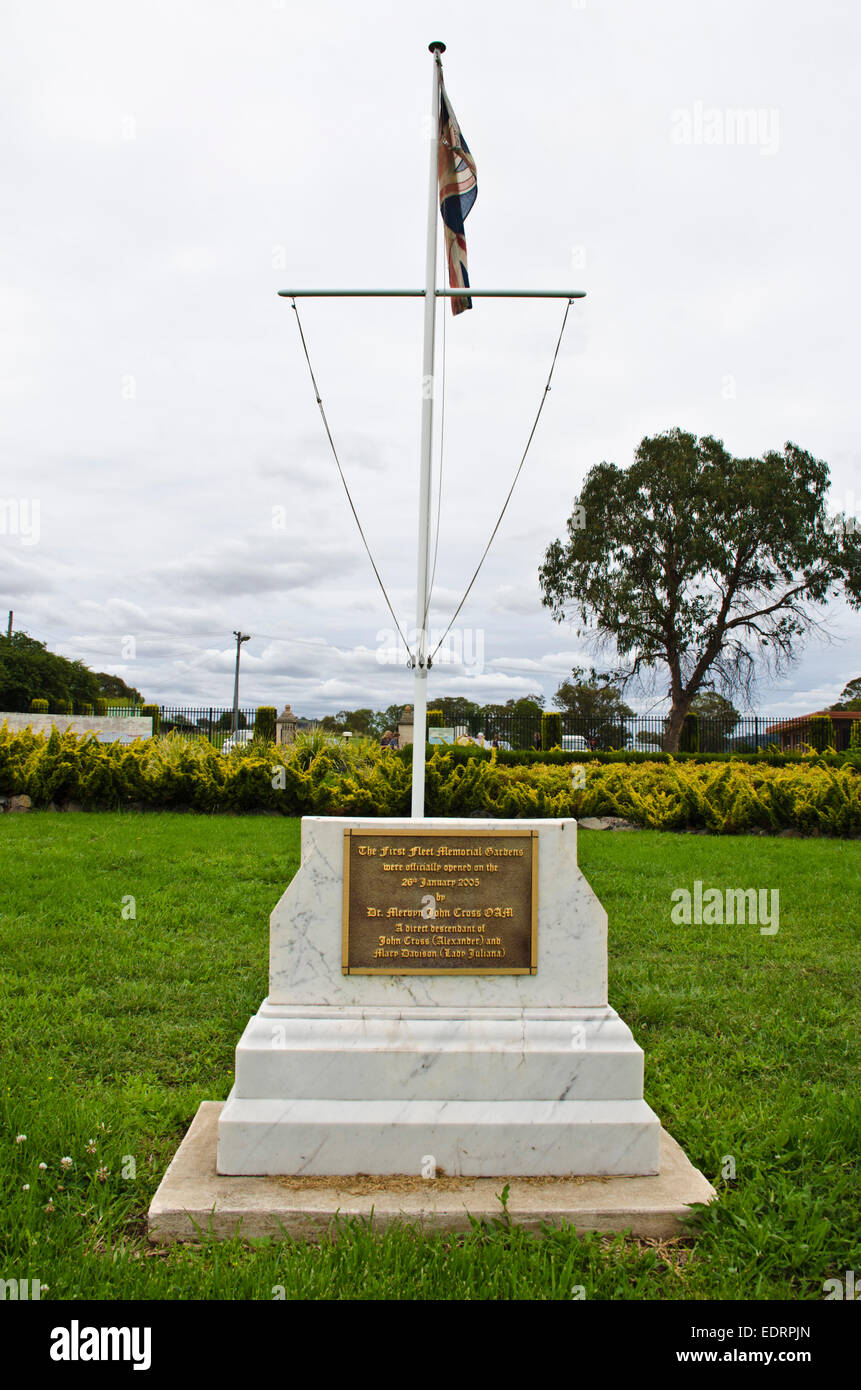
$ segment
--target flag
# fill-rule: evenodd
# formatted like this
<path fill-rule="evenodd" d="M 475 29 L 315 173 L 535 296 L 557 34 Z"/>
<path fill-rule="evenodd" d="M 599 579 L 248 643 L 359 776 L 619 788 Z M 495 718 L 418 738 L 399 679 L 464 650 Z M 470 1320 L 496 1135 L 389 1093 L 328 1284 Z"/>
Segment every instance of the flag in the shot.
<path fill-rule="evenodd" d="M 477 197 L 477 180 L 475 163 L 451 107 L 442 78 L 440 68 L 440 99 L 438 165 L 440 208 L 445 232 L 445 244 L 448 267 L 449 285 L 452 289 L 469 287 L 464 222 Z M 472 299 L 467 296 L 451 296 L 451 303 L 454 316 L 472 307 Z"/>

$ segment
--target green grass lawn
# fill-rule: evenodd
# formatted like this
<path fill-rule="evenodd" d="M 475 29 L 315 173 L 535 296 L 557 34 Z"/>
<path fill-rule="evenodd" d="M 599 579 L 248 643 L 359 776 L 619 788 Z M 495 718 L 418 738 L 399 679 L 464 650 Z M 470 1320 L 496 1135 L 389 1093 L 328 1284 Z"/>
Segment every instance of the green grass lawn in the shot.
<path fill-rule="evenodd" d="M 570 1298 L 573 1284 L 597 1299 L 821 1299 L 823 1280 L 860 1266 L 858 1189 L 861 842 L 581 831 L 579 860 L 610 918 L 610 999 L 646 1051 L 646 1100 L 722 1195 L 690 1238 L 662 1244 L 557 1231 L 542 1239 L 513 1230 L 478 1228 L 465 1236 L 420 1236 L 408 1227 L 378 1237 L 355 1223 L 320 1248 L 283 1242 L 229 1243 L 153 1251 L 145 1239 L 145 1217 L 151 1196 L 202 1099 L 224 1099 L 231 1085 L 235 1042 L 267 991 L 268 915 L 298 865 L 299 822 L 268 817 L 29 813 L 0 819 L 0 1005 L 2 1009 L 1 1278 L 39 1278 L 54 1298 L 270 1298 L 277 1284 L 292 1298 Z M 707 886 L 780 889 L 780 931 L 764 937 L 755 926 L 672 925 L 670 892 L 699 878 Z"/>

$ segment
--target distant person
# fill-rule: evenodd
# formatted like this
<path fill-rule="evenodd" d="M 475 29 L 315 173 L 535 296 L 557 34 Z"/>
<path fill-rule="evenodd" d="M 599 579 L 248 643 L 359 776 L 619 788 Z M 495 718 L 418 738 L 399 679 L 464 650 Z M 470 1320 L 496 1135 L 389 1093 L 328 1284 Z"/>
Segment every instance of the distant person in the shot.
<path fill-rule="evenodd" d="M 383 734 L 380 741 L 381 747 L 384 750 L 390 749 L 393 736 L 392 731 L 386 730 Z"/>
<path fill-rule="evenodd" d="M 494 734 L 492 741 L 492 746 L 495 750 L 499 748 L 499 738 L 498 734 Z"/>
<path fill-rule="evenodd" d="M 541 751 L 542 745 L 541 735 L 540 732 L 536 732 L 533 739 L 533 748 L 537 751 Z"/>
<path fill-rule="evenodd" d="M 397 730 L 392 733 L 389 748 L 393 751 L 399 751 L 399 734 Z"/>

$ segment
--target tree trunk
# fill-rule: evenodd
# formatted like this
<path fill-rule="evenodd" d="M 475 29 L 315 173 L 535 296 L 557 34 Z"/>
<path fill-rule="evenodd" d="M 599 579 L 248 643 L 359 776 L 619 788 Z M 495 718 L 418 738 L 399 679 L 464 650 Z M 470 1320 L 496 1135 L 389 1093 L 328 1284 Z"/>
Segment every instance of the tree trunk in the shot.
<path fill-rule="evenodd" d="M 679 751 L 679 743 L 685 718 L 689 711 L 691 700 L 685 702 L 674 704 L 671 710 L 664 739 L 664 751 L 675 754 Z"/>

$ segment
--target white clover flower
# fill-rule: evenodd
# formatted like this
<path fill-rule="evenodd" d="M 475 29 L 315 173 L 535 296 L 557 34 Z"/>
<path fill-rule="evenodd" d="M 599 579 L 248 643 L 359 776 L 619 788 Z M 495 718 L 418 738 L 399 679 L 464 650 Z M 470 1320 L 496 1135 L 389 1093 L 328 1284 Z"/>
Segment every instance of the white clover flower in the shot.
<path fill-rule="evenodd" d="M 43 1162 L 40 1162 L 39 1167 L 40 1171 L 46 1171 L 47 1169 L 47 1164 Z"/>
<path fill-rule="evenodd" d="M 21 1144 L 19 1143 L 25 1142 L 27 1138 L 26 1134 L 18 1134 L 16 1137 L 15 1142 Z"/>
<path fill-rule="evenodd" d="M 71 1167 L 73 1163 L 73 1159 L 69 1156 L 61 1157 L 60 1164 L 61 1168 L 65 1170 Z"/>
<path fill-rule="evenodd" d="M 26 1183 L 25 1183 L 22 1190 L 26 1192 L 30 1190 L 30 1185 Z"/>

